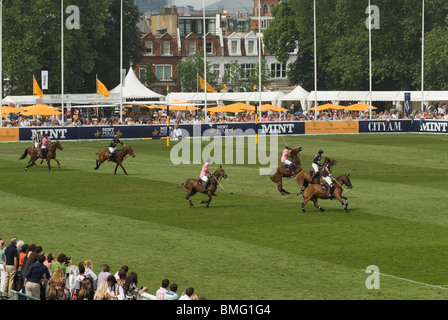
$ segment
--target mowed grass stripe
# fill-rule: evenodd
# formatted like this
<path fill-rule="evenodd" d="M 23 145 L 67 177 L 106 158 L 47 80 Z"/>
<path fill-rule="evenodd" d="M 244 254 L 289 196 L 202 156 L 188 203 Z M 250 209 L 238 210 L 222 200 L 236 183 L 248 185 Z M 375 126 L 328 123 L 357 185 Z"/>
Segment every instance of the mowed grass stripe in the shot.
<path fill-rule="evenodd" d="M 284 273 L 296 282 L 306 282 L 304 290 L 310 298 L 341 297 L 374 298 L 364 285 L 366 275 L 358 272 L 368 265 L 377 263 L 381 272 L 436 285 L 445 283 L 444 275 L 439 272 L 445 262 L 442 255 L 435 254 L 444 250 L 445 224 L 441 210 L 434 209 L 443 202 L 423 204 L 411 199 L 414 193 L 433 201 L 434 188 L 423 191 L 402 177 L 414 174 L 422 185 L 432 185 L 431 180 L 417 170 L 406 171 L 411 164 L 403 157 L 404 166 L 398 166 L 394 173 L 397 182 L 395 186 L 386 166 L 356 161 L 361 168 L 353 171 L 352 178 L 355 188 L 348 193 L 351 212 L 345 215 L 338 202 L 325 200 L 320 203 L 327 209 L 327 213 L 317 213 L 310 203 L 307 215 L 299 214 L 301 198 L 294 195 L 281 196 L 269 177 L 257 175 L 257 166 L 225 165 L 230 181 L 223 181 L 225 190 L 220 190 L 210 209 L 203 208 L 199 203 L 205 197 L 201 194 L 194 197 L 197 208 L 190 210 L 184 198 L 185 193 L 177 188 L 177 184 L 198 174 L 201 165 L 187 165 L 173 166 L 169 160 L 169 149 L 161 143 L 152 144 L 129 140 L 138 157 L 124 161 L 130 176 L 112 174 L 114 165 L 109 164 L 94 172 L 94 156 L 91 165 L 76 160 L 79 155 L 83 158 L 99 149 L 96 142 L 66 142 L 60 157 L 63 167 L 50 173 L 43 167 L 30 169 L 26 173 L 17 158 L 24 150 L 23 143 L 12 155 L 8 153 L 6 158 L 11 159 L 5 179 L 9 184 L 0 182 L 0 189 L 38 198 L 42 190 L 48 190 L 60 205 L 84 211 L 98 212 L 112 219 L 124 218 L 134 222 L 136 228 L 147 223 L 189 231 L 193 238 L 214 237 L 224 242 L 236 241 L 236 245 L 245 249 L 272 253 L 278 251 L 300 267 L 304 261 L 349 270 L 349 272 L 335 272 L 336 276 L 311 274 L 316 266 Z M 359 153 L 358 146 L 352 150 L 347 147 L 347 140 L 360 137 L 350 136 L 338 137 L 326 136 L 330 141 L 316 142 L 316 137 L 287 137 L 289 143 L 305 146 L 300 159 L 314 156 L 316 145 L 325 145 L 327 155 L 337 154 L 339 163 L 333 170 L 336 175 L 348 172 L 351 166 L 350 155 Z M 389 289 L 383 284 L 381 297 L 421 297 L 421 291 L 413 286 L 408 287 L 411 292 Z M 251 266 L 260 277 L 271 278 L 273 259 L 266 259 L 265 264 L 256 261 Z M 352 288 L 336 292 L 337 283 L 342 287 L 351 281 L 351 272 L 361 279 L 355 282 L 358 291 L 352 295 Z M 284 180 L 285 189 L 296 192 L 298 188 L 293 180 Z M 385 145 L 403 145 L 390 136 L 382 139 Z M 233 274 L 220 270 L 233 279 L 245 279 L 237 271 Z M 209 251 L 207 245 L 194 247 L 194 252 Z M 292 270 L 292 266 L 280 258 L 278 269 L 283 265 Z M 216 275 L 203 273 L 203 277 L 212 281 Z M 421 165 L 432 167 L 432 157 Z M 436 137 L 427 142 L 428 146 L 439 142 Z M 375 151 L 368 158 L 375 162 Z M 399 189 L 406 197 L 396 196 Z M 297 284 L 289 288 L 297 292 Z M 302 161 L 305 169 L 309 161 Z M 407 214 L 408 208 L 417 210 Z M 421 208 L 427 209 L 419 217 Z M 439 297 L 439 292 L 429 296 Z M 370 152 L 368 147 L 361 152 Z M 254 255 L 265 255 L 255 251 Z M 381 174 L 387 182 L 381 181 Z M 306 281 L 299 276 L 306 275 Z M 372 181 L 372 176 L 380 182 Z M 226 257 L 231 264 L 233 259 Z M 370 186 L 374 193 L 368 192 Z M 334 285 L 323 284 L 328 281 Z M 314 290 L 308 288 L 314 284 Z"/>
<path fill-rule="evenodd" d="M 18 212 L 29 207 L 34 207 L 40 219 L 52 221 L 57 211 L 59 223 L 45 223 L 45 232 L 41 232 L 42 226 L 31 219 L 21 219 L 17 212 L 6 212 L 21 220 L 21 225 L 27 232 L 36 234 L 33 241 L 58 252 L 79 252 L 72 256 L 74 261 L 91 258 L 91 251 L 95 256 L 95 261 L 107 261 L 115 270 L 121 266 L 125 257 L 128 265 L 138 271 L 140 282 L 144 282 L 154 292 L 158 287 L 160 278 L 169 277 L 176 280 L 181 287 L 195 286 L 197 292 L 211 299 L 235 299 L 236 297 L 250 299 L 338 299 L 342 298 L 369 299 L 381 298 L 383 294 L 366 290 L 364 283 L 367 276 L 363 272 L 338 264 L 334 264 L 306 257 L 225 238 L 210 236 L 189 230 L 145 221 L 140 223 L 138 229 L 131 219 L 120 217 L 111 218 L 105 214 L 65 206 L 51 205 L 46 201 L 20 197 L 2 192 L 2 199 L 6 199 L 4 205 L 16 208 Z M 418 288 L 422 299 L 427 294 L 438 290 L 393 279 L 383 278 L 381 284 L 388 294 L 382 298 L 392 298 L 402 290 Z M 351 291 L 350 296 L 340 296 L 337 292 L 341 285 L 338 279 L 347 279 L 343 286 Z M 120 234 L 132 234 L 133 241 L 125 241 L 117 236 L 114 226 L 120 225 Z M 222 295 L 217 295 L 216 289 L 208 285 L 214 283 L 220 283 L 226 286 L 226 292 Z M 78 236 L 93 230 L 101 230 L 101 233 L 93 233 L 90 238 Z M 198 254 L 194 248 L 203 246 L 207 249 Z M 12 221 L 8 218 L 4 228 L 8 228 Z M 260 268 L 268 269 L 260 273 Z M 186 254 L 185 249 L 191 250 Z"/>

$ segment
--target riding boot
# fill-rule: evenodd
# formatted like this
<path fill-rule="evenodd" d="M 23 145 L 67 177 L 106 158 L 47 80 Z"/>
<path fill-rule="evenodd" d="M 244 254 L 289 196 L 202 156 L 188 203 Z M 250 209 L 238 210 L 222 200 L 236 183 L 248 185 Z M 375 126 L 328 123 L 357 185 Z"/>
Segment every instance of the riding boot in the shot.
<path fill-rule="evenodd" d="M 310 179 L 310 183 L 313 183 L 313 179 L 315 179 L 317 175 L 316 171 L 315 174 L 314 172 Z"/>
<path fill-rule="evenodd" d="M 113 153 L 110 153 L 109 151 L 108 157 L 108 161 L 109 163 L 112 159 Z"/>
<path fill-rule="evenodd" d="M 327 189 L 328 187 L 327 192 L 327 196 L 328 198 L 332 197 L 332 191 L 331 193 L 332 189 L 332 186 L 331 186 L 327 184 Z"/>
<path fill-rule="evenodd" d="M 293 163 L 292 162 L 289 166 L 289 172 L 290 170 L 292 174 L 293 173 L 295 172 L 295 164 Z"/>
<path fill-rule="evenodd" d="M 207 188 L 209 184 L 209 180 L 206 180 L 208 181 L 204 183 L 206 184 L 204 184 L 202 192 L 206 192 Z"/>

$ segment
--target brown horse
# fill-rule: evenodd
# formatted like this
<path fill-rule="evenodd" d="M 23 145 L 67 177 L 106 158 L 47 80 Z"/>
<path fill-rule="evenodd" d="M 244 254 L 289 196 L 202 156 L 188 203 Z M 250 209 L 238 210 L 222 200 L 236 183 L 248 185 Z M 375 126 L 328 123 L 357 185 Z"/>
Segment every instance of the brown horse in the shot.
<path fill-rule="evenodd" d="M 27 147 L 24 152 L 20 158 L 20 160 L 24 159 L 28 156 L 27 155 L 31 156 L 32 151 L 34 147 L 34 145 L 30 145 L 32 146 Z M 37 167 L 36 163 L 34 162 L 30 165 L 35 165 L 33 166 Z"/>
<path fill-rule="evenodd" d="M 47 154 L 43 159 L 41 156 L 41 147 L 32 149 L 30 155 L 30 159 L 25 169 L 26 170 L 32 165 L 36 166 L 35 162 L 38 158 L 42 158 L 42 161 L 45 160 L 47 161 L 48 169 L 51 170 L 50 161 L 52 159 L 57 162 L 59 168 L 61 168 L 60 164 L 56 157 L 56 149 L 63 150 L 63 148 L 60 143 L 58 139 L 56 142 L 53 142 L 49 145 Z M 20 159 L 23 159 L 23 155 L 22 158 Z"/>
<path fill-rule="evenodd" d="M 315 207 L 324 213 L 326 211 L 318 205 L 318 198 L 323 199 L 331 199 L 335 198 L 339 200 L 343 207 L 346 212 L 349 212 L 348 208 L 348 201 L 346 197 L 342 195 L 343 187 L 344 183 L 350 190 L 353 187 L 349 177 L 350 173 L 339 177 L 335 179 L 332 187 L 333 191 L 333 196 L 329 197 L 327 195 L 327 190 L 324 190 L 320 184 L 312 184 L 307 187 L 303 193 L 304 200 L 302 204 L 302 212 L 306 212 L 305 210 L 305 206 L 308 201 L 313 201 Z"/>
<path fill-rule="evenodd" d="M 132 148 L 133 147 L 126 147 L 121 150 L 117 150 L 116 152 L 116 156 L 112 157 L 111 161 L 116 163 L 116 166 L 114 172 L 115 175 L 118 167 L 119 165 L 127 176 L 128 175 L 122 164 L 122 163 L 128 154 L 132 156 L 134 159 L 135 155 L 134 152 Z M 96 167 L 94 167 L 94 171 L 98 169 L 102 163 L 108 160 L 109 150 L 105 149 L 107 150 L 99 150 L 96 154 L 98 155 L 98 159 L 96 161 Z"/>
<path fill-rule="evenodd" d="M 298 156 L 299 152 L 303 149 L 302 148 L 301 146 L 290 150 L 292 151 L 291 152 L 291 159 L 294 164 L 294 171 L 291 171 L 286 169 L 282 166 L 275 169 L 271 172 L 270 176 L 271 180 L 275 183 L 277 183 L 279 192 L 283 195 L 291 193 L 283 189 L 282 184 L 282 178 L 285 177 L 290 178 L 302 171 L 302 167 Z"/>
<path fill-rule="evenodd" d="M 213 173 L 209 178 L 209 183 L 206 190 L 202 192 L 203 188 L 203 185 L 198 183 L 199 181 L 198 179 L 190 178 L 177 187 L 180 188 L 182 186 L 187 193 L 186 198 L 190 205 L 190 209 L 191 208 L 195 207 L 191 199 L 192 196 L 199 192 L 203 193 L 208 195 L 209 199 L 200 203 L 206 203 L 206 207 L 208 208 L 212 199 L 212 197 L 215 193 L 219 184 L 221 177 L 226 179 L 227 175 L 220 165 L 220 168 Z"/>
<path fill-rule="evenodd" d="M 322 177 L 323 167 L 319 170 L 319 174 L 311 183 L 311 178 L 314 172 L 313 170 L 307 171 L 301 171 L 295 176 L 295 180 L 296 182 L 299 186 L 301 190 L 297 195 L 298 195 L 302 194 L 307 186 L 312 183 L 322 184 L 326 182 L 320 177 Z M 331 165 L 335 165 L 337 164 L 337 160 L 335 159 L 330 159 L 330 161 Z"/>

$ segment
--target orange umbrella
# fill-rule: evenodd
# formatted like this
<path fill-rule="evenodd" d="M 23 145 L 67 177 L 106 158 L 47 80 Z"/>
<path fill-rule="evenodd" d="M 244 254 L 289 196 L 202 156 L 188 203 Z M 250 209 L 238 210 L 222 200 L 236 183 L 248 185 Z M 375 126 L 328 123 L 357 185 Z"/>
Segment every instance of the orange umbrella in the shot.
<path fill-rule="evenodd" d="M 360 103 L 356 103 L 358 104 L 351 105 L 345 108 L 345 110 L 352 111 L 364 111 L 372 109 L 372 110 L 377 109 L 377 107 L 366 105 L 368 104 Z"/>
<path fill-rule="evenodd" d="M 183 111 L 188 111 L 199 110 L 200 108 L 195 106 L 189 105 L 170 105 L 169 108 L 170 111 L 174 111 L 178 110 Z"/>
<path fill-rule="evenodd" d="M 207 111 L 212 112 L 228 112 L 237 113 L 245 111 L 246 110 L 230 105 L 222 105 L 220 106 L 207 108 Z"/>
<path fill-rule="evenodd" d="M 266 104 L 262 105 L 262 111 L 272 111 L 277 112 L 288 111 L 287 109 L 279 107 L 274 105 L 269 104 Z"/>
<path fill-rule="evenodd" d="M 43 105 L 34 105 L 36 106 L 26 107 L 21 109 L 25 109 L 25 111 L 21 111 L 21 115 L 29 116 L 32 115 L 59 115 L 63 113 L 59 111 L 59 108 L 54 108 L 49 106 Z"/>
<path fill-rule="evenodd" d="M 7 106 L 3 106 L 2 108 L 2 112 L 5 113 L 17 113 L 21 112 L 21 109 L 13 107 Z"/>

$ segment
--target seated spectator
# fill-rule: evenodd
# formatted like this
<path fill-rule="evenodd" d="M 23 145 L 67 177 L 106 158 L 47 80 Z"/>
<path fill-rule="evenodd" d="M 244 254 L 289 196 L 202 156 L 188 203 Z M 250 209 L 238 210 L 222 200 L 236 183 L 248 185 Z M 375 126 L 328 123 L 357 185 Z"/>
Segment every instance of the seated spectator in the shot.
<path fill-rule="evenodd" d="M 163 300 L 166 292 L 169 285 L 170 284 L 169 279 L 163 279 L 162 282 L 161 287 L 157 290 L 156 295 L 156 300 Z"/>
<path fill-rule="evenodd" d="M 125 281 L 122 287 L 123 287 L 125 296 L 125 300 L 137 300 L 138 295 L 140 295 L 149 289 L 145 286 L 138 288 L 138 283 L 137 274 L 134 272 L 130 272 L 127 276 Z"/>
<path fill-rule="evenodd" d="M 187 288 L 185 292 L 184 291 L 179 299 L 180 300 L 192 300 L 191 298 L 194 293 L 194 288 L 191 287 Z"/>
<path fill-rule="evenodd" d="M 176 292 L 178 288 L 178 287 L 176 283 L 172 283 L 170 286 L 170 290 L 169 290 L 165 293 L 163 301 L 164 300 L 179 300 L 179 297 L 177 293 Z"/>

